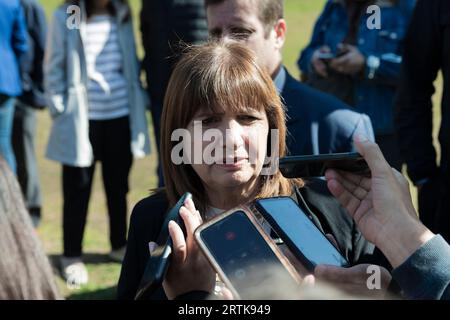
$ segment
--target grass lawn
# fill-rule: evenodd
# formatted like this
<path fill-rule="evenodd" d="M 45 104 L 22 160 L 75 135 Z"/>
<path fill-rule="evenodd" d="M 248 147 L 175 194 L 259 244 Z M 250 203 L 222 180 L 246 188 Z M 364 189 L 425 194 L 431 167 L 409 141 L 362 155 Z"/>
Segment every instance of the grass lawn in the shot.
<path fill-rule="evenodd" d="M 89 272 L 90 280 L 89 285 L 76 290 L 69 290 L 63 281 L 58 277 L 58 284 L 64 296 L 70 299 L 111 299 L 115 297 L 115 291 L 120 271 L 120 264 L 109 262 L 105 255 L 109 252 L 108 227 L 106 205 L 100 173 L 100 166 L 97 167 L 89 209 L 88 223 L 85 230 L 84 243 L 85 258 Z M 62 208 L 61 169 L 60 165 L 45 158 L 45 149 L 51 123 L 49 115 L 45 112 L 39 112 L 36 145 L 43 195 L 43 220 L 39 232 L 45 248 L 51 259 L 56 264 L 58 256 L 62 251 Z M 296 78 L 299 74 L 296 63 L 300 51 L 308 42 L 314 23 L 326 0 L 285 0 L 288 29 L 287 41 L 284 50 L 284 61 L 290 71 Z M 149 189 L 156 187 L 155 162 L 155 152 L 145 159 L 135 161 L 133 167 L 130 179 L 130 191 L 128 196 L 129 212 L 138 200 L 149 194 Z M 139 55 L 143 55 L 138 27 L 138 13 L 140 9 L 140 0 L 130 1 L 133 11 Z M 63 1 L 59 0 L 40 0 L 45 8 L 49 21 L 53 11 Z M 441 89 L 434 98 L 440 99 Z M 435 117 L 438 121 L 440 114 L 436 112 Z M 155 151 L 154 139 L 152 139 L 153 149 Z"/>

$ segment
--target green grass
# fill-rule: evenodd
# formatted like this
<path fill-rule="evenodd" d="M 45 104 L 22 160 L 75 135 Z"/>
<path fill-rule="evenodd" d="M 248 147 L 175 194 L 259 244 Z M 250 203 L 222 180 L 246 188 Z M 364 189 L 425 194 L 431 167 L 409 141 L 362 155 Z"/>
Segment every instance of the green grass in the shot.
<path fill-rule="evenodd" d="M 89 213 L 84 240 L 84 248 L 90 279 L 89 285 L 78 290 L 69 290 L 61 279 L 57 277 L 59 286 L 63 295 L 69 299 L 114 299 L 120 268 L 119 264 L 109 262 L 105 255 L 109 252 L 108 227 L 106 205 L 100 174 L 100 167 L 98 166 L 96 172 L 89 209 Z M 46 251 L 50 255 L 52 262 L 56 263 L 58 256 L 62 251 L 62 211 L 61 168 L 59 164 L 48 160 L 44 156 L 51 123 L 48 113 L 44 111 L 39 113 L 36 146 L 43 193 L 43 219 L 39 232 Z M 284 61 L 289 70 L 296 78 L 299 74 L 296 63 L 300 50 L 307 44 L 314 24 L 326 0 L 285 0 L 288 29 L 287 38 L 284 49 Z M 142 160 L 135 161 L 130 178 L 130 191 L 128 197 L 129 211 L 138 200 L 148 195 L 150 189 L 156 187 L 155 164 L 155 153 Z M 143 53 L 138 28 L 138 13 L 140 9 L 140 0 L 130 1 L 133 13 L 139 55 L 141 58 Z M 58 0 L 41 0 L 50 22 L 52 13 L 62 1 Z M 435 124 L 440 123 L 440 113 L 436 108 L 435 113 Z M 439 89 L 435 97 L 435 106 L 439 100 L 443 90 Z M 153 150 L 155 150 L 153 137 L 152 136 Z"/>

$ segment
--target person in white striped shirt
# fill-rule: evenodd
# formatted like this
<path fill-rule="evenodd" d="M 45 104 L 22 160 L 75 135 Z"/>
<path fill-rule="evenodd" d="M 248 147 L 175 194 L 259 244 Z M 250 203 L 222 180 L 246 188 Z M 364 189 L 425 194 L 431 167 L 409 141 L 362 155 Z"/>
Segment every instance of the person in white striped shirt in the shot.
<path fill-rule="evenodd" d="M 64 278 L 71 284 L 80 285 L 88 282 L 87 270 L 82 260 L 82 242 L 96 161 L 102 162 L 102 176 L 106 195 L 110 226 L 111 258 L 117 261 L 122 261 L 126 246 L 128 178 L 132 163 L 133 155 L 139 157 L 148 153 L 148 131 L 146 121 L 146 100 L 140 84 L 130 9 L 124 1 L 116 0 L 69 0 L 55 12 L 47 53 L 45 70 L 46 88 L 53 120 L 53 125 L 46 156 L 63 164 L 63 194 L 64 198 L 63 219 L 64 252 L 61 258 L 61 267 Z M 69 5 L 78 5 L 81 9 L 81 23 L 79 28 L 74 30 L 61 26 L 63 17 Z"/>

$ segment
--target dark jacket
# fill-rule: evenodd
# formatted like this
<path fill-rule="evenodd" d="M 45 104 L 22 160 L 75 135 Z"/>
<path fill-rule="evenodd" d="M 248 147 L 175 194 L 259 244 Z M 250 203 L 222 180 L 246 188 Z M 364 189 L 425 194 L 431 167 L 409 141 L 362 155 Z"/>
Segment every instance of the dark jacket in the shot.
<path fill-rule="evenodd" d="M 36 0 L 21 0 L 28 32 L 28 50 L 21 60 L 22 82 L 22 86 L 23 92 L 19 99 L 22 102 L 26 105 L 38 108 L 42 108 L 46 105 L 43 84 L 43 68 L 44 52 L 46 41 L 47 28 L 45 14 L 44 10 Z"/>
<path fill-rule="evenodd" d="M 274 81 L 280 92 L 283 101 L 286 106 L 287 122 L 287 144 L 288 150 L 291 155 L 301 155 L 335 153 L 354 151 L 353 140 L 353 136 L 361 133 L 373 141 L 374 135 L 370 119 L 367 115 L 358 113 L 353 111 L 341 101 L 334 97 L 307 86 L 294 79 L 285 69 L 281 69 Z"/>
<path fill-rule="evenodd" d="M 385 265 L 385 260 L 374 255 L 374 246 L 366 241 L 356 227 L 354 222 L 328 191 L 326 184 L 323 180 L 314 179 L 306 187 L 296 191 L 295 198 L 303 197 L 312 212 L 311 216 L 318 226 L 326 233 L 332 234 L 335 238 L 341 251 L 351 264 L 362 263 L 373 263 Z M 168 208 L 168 201 L 163 193 L 158 193 L 142 200 L 134 207 L 131 217 L 127 248 L 118 285 L 118 299 L 133 299 L 137 291 L 148 260 L 150 256 L 148 243 L 156 240 Z M 151 298 L 156 299 L 165 299 L 166 297 L 161 287 Z"/>
<path fill-rule="evenodd" d="M 145 56 L 143 66 L 146 72 L 149 89 L 153 105 L 162 105 L 167 85 L 174 65 L 178 59 L 182 46 L 180 42 L 188 44 L 198 44 L 208 38 L 208 33 L 206 19 L 206 12 L 204 8 L 204 0 L 143 0 L 141 12 L 141 29 L 143 45 L 145 52 Z"/>
<path fill-rule="evenodd" d="M 14 97 L 19 96 L 22 92 L 22 87 L 20 73 L 19 62 L 23 55 L 27 50 L 27 36 L 26 27 L 23 14 L 23 10 L 19 0 L 2 0 L 0 3 L 0 85 L 0 94 Z"/>
<path fill-rule="evenodd" d="M 399 137 L 400 148 L 408 166 L 408 173 L 414 183 L 424 179 L 430 178 L 437 174 L 436 153 L 433 145 L 432 134 L 433 130 L 432 97 L 435 91 L 433 83 L 440 69 L 442 71 L 444 82 L 443 98 L 441 104 L 441 111 L 442 119 L 439 135 L 439 140 L 441 148 L 441 169 L 444 176 L 450 178 L 450 118 L 449 114 L 450 110 L 450 0 L 419 0 L 406 38 L 404 59 L 401 80 L 397 100 L 397 108 L 396 125 Z"/>
<path fill-rule="evenodd" d="M 403 41 L 416 0 L 399 0 L 397 1 L 373 1 L 380 8 L 381 22 L 381 29 L 371 29 L 367 27 L 368 20 L 372 14 L 364 13 L 360 20 L 356 38 L 356 45 L 360 51 L 366 58 L 367 64 L 364 69 L 362 76 L 355 76 L 353 80 L 355 90 L 354 91 L 352 106 L 358 111 L 366 114 L 371 118 L 375 134 L 394 134 L 394 101 L 403 53 Z M 313 69 L 311 64 L 312 56 L 315 50 L 325 45 L 329 46 L 333 53 L 337 54 L 337 45 L 345 40 L 349 30 L 348 15 L 344 2 L 340 0 L 329 0 L 316 23 L 311 41 L 301 54 L 298 64 L 304 74 L 312 73 Z M 370 65 L 369 61 L 376 61 Z"/>
<path fill-rule="evenodd" d="M 406 298 L 412 299 L 445 300 L 450 300 L 450 246 L 439 234 L 430 240 L 415 252 L 401 265 L 392 271 L 393 278 L 401 288 Z"/>

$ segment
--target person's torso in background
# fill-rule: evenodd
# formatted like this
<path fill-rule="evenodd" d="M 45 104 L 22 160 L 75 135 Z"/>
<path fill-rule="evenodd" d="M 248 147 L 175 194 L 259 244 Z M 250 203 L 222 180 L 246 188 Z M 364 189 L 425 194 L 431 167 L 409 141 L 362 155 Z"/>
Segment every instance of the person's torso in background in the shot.
<path fill-rule="evenodd" d="M 122 117 L 129 113 L 128 103 L 127 84 L 123 72 L 123 59 L 118 41 L 117 28 L 117 24 L 114 18 L 109 15 L 94 15 L 87 20 L 86 27 L 86 36 L 83 43 L 86 60 L 86 66 L 88 78 L 87 90 L 88 92 L 88 108 L 90 120 L 107 120 Z"/>
<path fill-rule="evenodd" d="M 208 40 L 208 33 L 206 17 L 206 11 L 204 7 L 204 0 L 142 0 L 141 23 L 141 29 L 145 54 L 144 65 L 147 75 L 147 80 L 153 103 L 162 104 L 165 91 L 173 68 L 179 57 L 180 53 L 186 44 L 198 44 Z"/>
<path fill-rule="evenodd" d="M 362 15 L 359 19 L 358 28 L 352 41 L 366 58 L 372 55 L 378 57 L 398 63 L 398 72 L 400 66 L 403 48 L 403 42 L 407 31 L 415 0 L 379 1 L 366 2 L 376 5 L 380 8 L 381 29 L 369 27 L 373 17 L 374 12 L 367 13 L 366 8 L 362 9 Z M 394 131 L 393 122 L 393 104 L 397 86 L 396 85 L 398 75 L 393 72 L 392 79 L 377 80 L 359 76 L 354 77 L 330 75 L 332 83 L 328 85 L 331 89 L 326 91 L 336 96 L 355 108 L 359 112 L 365 113 L 371 118 L 376 134 L 389 134 Z M 323 14 L 323 23 L 320 31 L 323 38 L 322 45 L 327 45 L 335 55 L 339 52 L 338 45 L 344 42 L 348 43 L 351 26 L 349 22 L 349 12 L 345 6 L 344 1 L 334 0 L 329 3 Z"/>
<path fill-rule="evenodd" d="M 20 3 L 18 0 L 0 0 L 0 60 L 1 64 L 0 73 L 0 94 L 4 94 L 8 96 L 17 96 L 21 94 L 21 83 L 19 71 L 19 63 L 18 59 L 19 55 L 25 52 L 27 48 L 26 41 L 26 27 Z"/>

